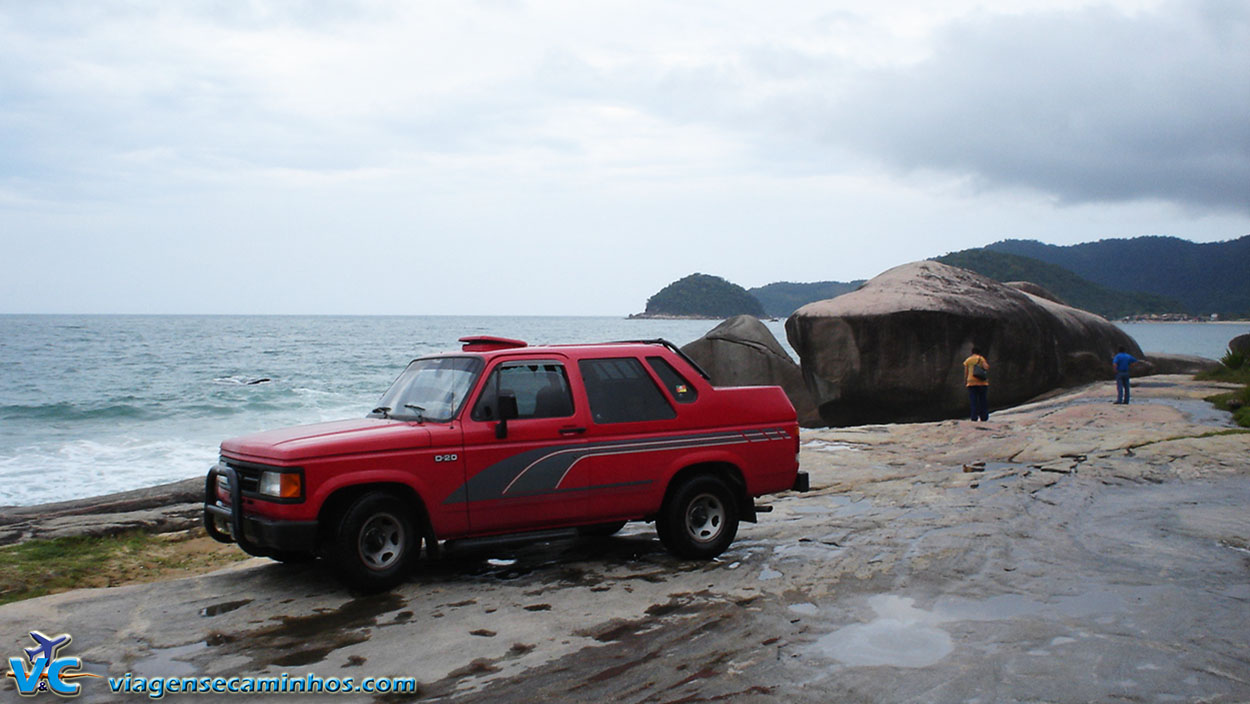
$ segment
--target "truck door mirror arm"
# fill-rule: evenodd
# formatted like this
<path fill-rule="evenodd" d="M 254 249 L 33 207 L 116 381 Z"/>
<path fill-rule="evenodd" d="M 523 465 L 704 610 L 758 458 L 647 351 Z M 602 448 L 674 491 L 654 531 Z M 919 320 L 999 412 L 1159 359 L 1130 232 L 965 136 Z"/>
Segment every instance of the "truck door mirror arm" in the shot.
<path fill-rule="evenodd" d="M 499 421 L 495 427 L 495 435 L 497 439 L 503 439 L 507 437 L 507 424 L 508 420 L 518 418 L 519 414 L 516 397 L 514 393 L 502 393 L 497 398 L 497 405 Z"/>

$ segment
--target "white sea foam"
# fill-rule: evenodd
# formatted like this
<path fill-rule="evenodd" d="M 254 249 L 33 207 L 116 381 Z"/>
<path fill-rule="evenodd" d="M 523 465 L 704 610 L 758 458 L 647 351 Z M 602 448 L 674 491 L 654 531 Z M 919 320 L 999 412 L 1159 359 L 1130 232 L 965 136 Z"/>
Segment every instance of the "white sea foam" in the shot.
<path fill-rule="evenodd" d="M 53 447 L 24 447 L 11 454 L 0 455 L 0 505 L 24 505 L 81 498 L 144 487 L 204 475 L 217 456 L 217 448 L 211 443 L 186 441 L 177 439 L 145 440 L 134 438 L 119 438 L 112 441 L 90 440 L 74 440 Z"/>

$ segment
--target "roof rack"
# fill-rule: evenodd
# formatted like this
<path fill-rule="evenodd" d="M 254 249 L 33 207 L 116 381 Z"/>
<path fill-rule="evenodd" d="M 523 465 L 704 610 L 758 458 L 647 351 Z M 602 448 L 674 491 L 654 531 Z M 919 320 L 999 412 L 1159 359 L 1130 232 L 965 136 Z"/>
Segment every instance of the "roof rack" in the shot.
<path fill-rule="evenodd" d="M 611 342 L 606 344 L 658 344 L 665 347 L 680 357 L 700 374 L 707 381 L 711 381 L 710 375 L 696 362 L 675 344 L 663 338 L 655 338 L 653 339 L 647 339 L 625 340 Z"/>

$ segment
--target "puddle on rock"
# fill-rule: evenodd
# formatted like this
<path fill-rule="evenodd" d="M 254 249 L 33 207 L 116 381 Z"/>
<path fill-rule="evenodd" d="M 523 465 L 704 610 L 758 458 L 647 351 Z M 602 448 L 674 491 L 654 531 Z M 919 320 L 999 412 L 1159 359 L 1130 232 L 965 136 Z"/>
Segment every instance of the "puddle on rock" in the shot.
<path fill-rule="evenodd" d="M 198 654 L 208 649 L 208 644 L 204 642 L 195 642 L 179 646 L 160 648 L 152 648 L 148 656 L 140 660 L 134 662 L 131 668 L 134 672 L 151 677 L 189 677 L 197 674 L 198 669 L 188 660 Z"/>
<path fill-rule="evenodd" d="M 816 605 L 809 602 L 792 604 L 787 607 L 789 611 L 802 615 L 809 616 L 814 616 L 819 614 L 819 609 Z"/>
<path fill-rule="evenodd" d="M 951 636 L 937 625 L 942 620 L 933 614 L 914 607 L 913 599 L 891 595 L 877 595 L 869 598 L 869 604 L 877 614 L 877 618 L 868 623 L 850 625 L 821 637 L 815 646 L 825 654 L 847 665 L 854 666 L 889 666 L 915 668 L 924 667 L 937 663 L 951 653 L 953 646 Z"/>
<path fill-rule="evenodd" d="M 937 663 L 953 651 L 954 643 L 941 624 L 964 621 L 996 621 L 1027 617 L 1093 618 L 1096 623 L 1107 624 L 1115 622 L 1125 610 L 1128 603 L 1145 599 L 1152 587 L 1122 587 L 1114 589 L 1102 588 L 1078 594 L 1058 596 L 1043 602 L 1020 594 L 1005 594 L 979 600 L 941 596 L 928 611 L 915 607 L 913 599 L 894 595 L 874 595 L 867 602 L 877 615 L 871 622 L 848 625 L 818 639 L 814 645 L 821 653 L 850 666 L 867 666 L 924 667 Z M 1056 637 L 1051 645 L 1075 642 L 1072 638 Z"/>
<path fill-rule="evenodd" d="M 780 578 L 780 577 L 785 576 L 781 572 L 774 570 L 769 567 L 765 566 L 761 571 L 758 578 L 759 581 L 768 581 Z"/>
<path fill-rule="evenodd" d="M 203 617 L 213 617 L 218 615 L 236 610 L 254 601 L 249 598 L 244 599 L 219 603 L 211 605 L 200 610 L 199 614 Z"/>
<path fill-rule="evenodd" d="M 1228 428 L 1238 428 L 1230 412 L 1217 409 L 1210 403 L 1204 400 L 1149 398 L 1141 401 L 1148 404 L 1164 405 L 1180 411 L 1191 422 L 1198 425 L 1207 425 Z"/>

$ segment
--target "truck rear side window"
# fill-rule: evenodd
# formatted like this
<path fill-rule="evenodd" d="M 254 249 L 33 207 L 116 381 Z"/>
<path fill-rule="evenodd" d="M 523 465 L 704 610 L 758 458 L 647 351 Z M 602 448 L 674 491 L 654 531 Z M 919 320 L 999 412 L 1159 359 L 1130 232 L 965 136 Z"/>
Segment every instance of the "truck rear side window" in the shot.
<path fill-rule="evenodd" d="M 675 400 L 679 403 L 690 403 L 697 400 L 697 390 L 664 358 L 656 356 L 649 356 L 646 360 L 665 385 Z"/>
<path fill-rule="evenodd" d="M 594 422 L 602 424 L 673 419 L 677 414 L 639 360 L 634 358 L 585 359 L 578 362 L 584 383 Z"/>

